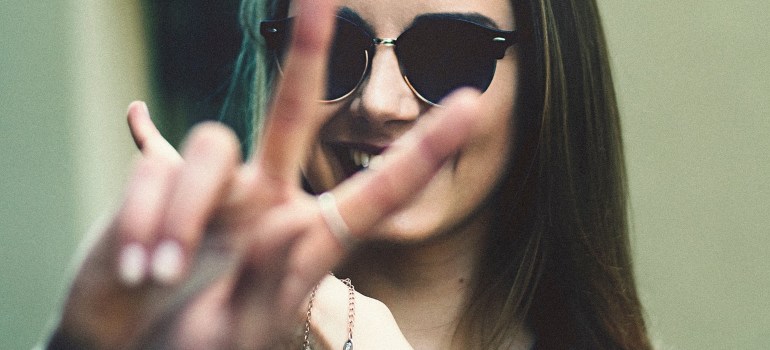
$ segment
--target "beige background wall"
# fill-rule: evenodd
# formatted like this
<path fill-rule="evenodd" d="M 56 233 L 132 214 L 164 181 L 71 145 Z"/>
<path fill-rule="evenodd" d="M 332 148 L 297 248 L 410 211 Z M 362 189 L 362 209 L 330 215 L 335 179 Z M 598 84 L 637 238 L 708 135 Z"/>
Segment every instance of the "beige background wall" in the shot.
<path fill-rule="evenodd" d="M 599 1 L 603 11 L 623 118 L 631 191 L 636 261 L 641 293 L 647 308 L 652 334 L 661 349 L 767 349 L 770 343 L 770 229 L 770 43 L 770 2 L 763 0 L 672 0 L 641 1 Z"/>
<path fill-rule="evenodd" d="M 636 261 L 641 295 L 646 305 L 652 336 L 660 349 L 765 349 L 770 340 L 769 256 L 770 142 L 770 2 L 759 0 L 722 1 L 718 0 L 601 1 L 623 117 L 630 177 Z M 68 261 L 87 225 L 116 201 L 133 152 L 125 130 L 123 115 L 129 100 L 148 98 L 145 50 L 138 21 L 137 1 L 73 0 L 40 2 L 0 1 L 0 236 L 0 349 L 25 349 L 34 343 L 61 295 Z"/>

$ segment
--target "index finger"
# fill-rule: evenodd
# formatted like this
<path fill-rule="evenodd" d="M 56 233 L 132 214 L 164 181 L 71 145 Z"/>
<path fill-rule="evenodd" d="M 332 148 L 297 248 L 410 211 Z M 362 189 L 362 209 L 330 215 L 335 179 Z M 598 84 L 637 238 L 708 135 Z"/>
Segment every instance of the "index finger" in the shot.
<path fill-rule="evenodd" d="M 445 108 L 433 108 L 430 115 L 426 115 L 421 122 L 395 142 L 386 153 L 382 165 L 373 170 L 360 173 L 352 177 L 333 190 L 341 220 L 354 237 L 360 237 L 383 218 L 408 204 L 446 163 L 453 156 L 466 144 L 473 134 L 478 118 L 473 118 L 480 113 L 484 113 L 483 107 L 478 100 L 478 93 L 471 90 L 464 90 L 453 93 L 446 101 Z"/>
<path fill-rule="evenodd" d="M 324 90 L 327 55 L 333 30 L 335 5 L 333 0 L 300 0 L 298 6 L 299 15 L 294 20 L 292 39 L 285 62 L 281 65 L 283 74 L 266 120 L 262 142 L 257 150 L 255 160 L 265 173 L 272 180 L 298 183 L 299 164 L 315 131 L 320 125 L 317 115 L 317 103 L 321 98 Z"/>

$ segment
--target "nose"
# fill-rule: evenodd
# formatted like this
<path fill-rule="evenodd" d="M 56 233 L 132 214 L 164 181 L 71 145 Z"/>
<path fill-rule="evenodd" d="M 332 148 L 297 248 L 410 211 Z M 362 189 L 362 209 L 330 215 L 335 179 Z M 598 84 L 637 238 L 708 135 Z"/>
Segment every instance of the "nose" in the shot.
<path fill-rule="evenodd" d="M 358 104 L 354 104 L 358 110 L 356 114 L 371 123 L 384 125 L 391 124 L 407 124 L 417 119 L 423 107 L 421 101 L 414 95 L 401 74 L 393 46 L 387 45 L 377 45 L 376 53 L 372 59 L 369 74 L 360 87 Z"/>

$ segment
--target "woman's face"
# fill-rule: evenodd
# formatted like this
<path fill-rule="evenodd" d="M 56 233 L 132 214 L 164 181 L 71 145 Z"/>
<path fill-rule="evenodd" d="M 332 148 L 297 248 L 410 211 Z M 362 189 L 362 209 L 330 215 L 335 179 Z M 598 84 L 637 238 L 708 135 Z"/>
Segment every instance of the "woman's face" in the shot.
<path fill-rule="evenodd" d="M 497 61 L 495 75 L 488 89 L 480 97 L 493 113 L 476 116 L 483 130 L 454 159 L 444 166 L 412 203 L 378 226 L 377 237 L 400 241 L 421 241 L 453 229 L 482 204 L 496 184 L 506 164 L 511 146 L 511 122 L 517 86 L 515 45 L 506 51 L 506 57 Z M 375 155 L 415 125 L 423 114 L 432 107 L 415 95 L 402 77 L 393 47 L 378 45 L 365 78 L 353 94 L 338 102 L 326 103 L 321 106 L 328 114 L 328 121 L 322 128 L 303 166 L 303 172 L 314 191 L 320 192 L 333 188 L 356 171 L 352 165 L 368 157 L 377 163 Z M 396 38 L 411 25 L 417 16 L 434 13 L 455 13 L 486 17 L 501 30 L 515 29 L 513 11 L 509 0 L 430 0 L 424 1 L 402 0 L 340 0 L 338 4 L 357 14 L 373 31 L 377 38 Z"/>

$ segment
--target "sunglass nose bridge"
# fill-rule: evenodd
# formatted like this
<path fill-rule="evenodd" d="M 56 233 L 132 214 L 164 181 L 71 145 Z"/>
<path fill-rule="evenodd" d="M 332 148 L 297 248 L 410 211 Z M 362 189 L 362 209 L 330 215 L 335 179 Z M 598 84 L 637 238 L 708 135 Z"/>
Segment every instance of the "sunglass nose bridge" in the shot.
<path fill-rule="evenodd" d="M 396 40 L 398 39 L 390 38 L 374 38 L 374 44 L 376 45 L 391 46 L 395 46 L 396 44 Z"/>

